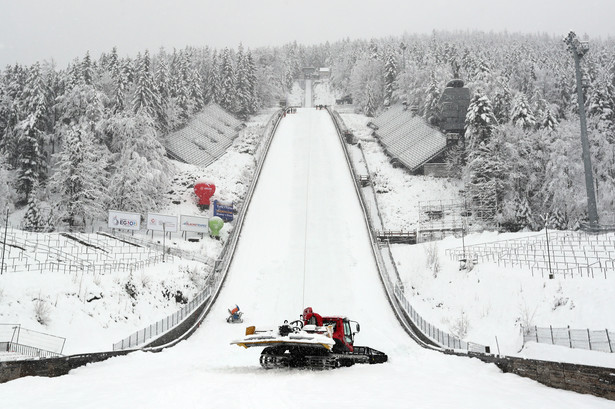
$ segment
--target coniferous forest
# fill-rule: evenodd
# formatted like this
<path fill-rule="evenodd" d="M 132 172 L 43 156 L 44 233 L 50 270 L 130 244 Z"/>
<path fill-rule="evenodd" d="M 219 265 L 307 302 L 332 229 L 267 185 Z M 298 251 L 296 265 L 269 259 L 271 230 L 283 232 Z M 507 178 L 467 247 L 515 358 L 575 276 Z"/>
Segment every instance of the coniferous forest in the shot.
<path fill-rule="evenodd" d="M 78 228 L 105 216 L 108 208 L 145 213 L 160 207 L 174 169 L 165 156 L 164 140 L 212 101 L 244 120 L 260 109 L 275 106 L 301 74 L 301 67 L 331 67 L 331 85 L 339 95 L 352 95 L 356 111 L 374 117 L 389 105 L 404 102 L 417 107 L 418 113 L 434 124 L 438 116 L 438 98 L 449 80 L 460 77 L 473 94 L 466 120 L 464 143 L 450 152 L 447 160 L 452 173 L 463 179 L 470 198 L 492 203 L 497 210 L 496 221 L 503 228 L 542 229 L 547 219 L 552 228 L 575 228 L 586 219 L 587 204 L 581 148 L 574 61 L 561 37 L 503 33 L 465 32 L 435 32 L 430 35 L 411 35 L 369 40 L 349 40 L 308 46 L 292 43 L 280 47 L 221 49 L 187 47 L 181 50 L 144 51 L 137 56 L 122 56 L 117 47 L 96 57 L 86 54 L 62 68 L 44 60 L 29 66 L 16 64 L 5 67 L 0 74 L 0 209 L 26 208 L 24 227 L 33 229 L 50 228 L 60 225 Z M 615 204 L 615 58 L 613 41 L 591 39 L 588 53 L 582 58 L 583 90 L 598 210 L 601 222 L 613 222 Z"/>

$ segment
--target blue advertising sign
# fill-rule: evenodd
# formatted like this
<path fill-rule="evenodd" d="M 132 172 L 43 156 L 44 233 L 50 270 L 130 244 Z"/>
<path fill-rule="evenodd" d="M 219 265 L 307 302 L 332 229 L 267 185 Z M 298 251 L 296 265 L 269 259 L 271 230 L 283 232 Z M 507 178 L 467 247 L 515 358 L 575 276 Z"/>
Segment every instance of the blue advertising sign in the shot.
<path fill-rule="evenodd" d="M 226 222 L 229 222 L 233 220 L 234 211 L 233 204 L 229 205 L 221 204 L 219 201 L 215 200 L 214 203 L 214 216 L 217 216 L 221 218 Z"/>

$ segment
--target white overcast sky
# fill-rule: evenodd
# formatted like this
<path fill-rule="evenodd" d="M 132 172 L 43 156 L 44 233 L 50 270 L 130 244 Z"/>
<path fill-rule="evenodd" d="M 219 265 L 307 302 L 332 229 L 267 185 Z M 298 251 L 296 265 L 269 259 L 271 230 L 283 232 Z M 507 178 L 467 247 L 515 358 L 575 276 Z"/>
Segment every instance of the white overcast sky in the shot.
<path fill-rule="evenodd" d="M 615 0 L 373 0 L 171 0 L 0 0 L 0 68 L 16 62 L 24 64 L 53 59 L 61 69 L 75 57 L 82 58 L 88 50 L 94 58 L 116 45 L 121 56 L 133 55 L 146 49 L 156 52 L 162 46 L 168 49 L 188 46 L 235 47 L 241 42 L 248 48 L 270 45 L 278 45 L 293 41 L 304 44 L 314 44 L 328 41 L 333 42 L 347 37 L 367 39 L 406 33 L 429 33 L 433 30 L 470 30 L 545 33 L 563 36 L 571 30 L 582 36 L 607 38 L 615 36 Z"/>

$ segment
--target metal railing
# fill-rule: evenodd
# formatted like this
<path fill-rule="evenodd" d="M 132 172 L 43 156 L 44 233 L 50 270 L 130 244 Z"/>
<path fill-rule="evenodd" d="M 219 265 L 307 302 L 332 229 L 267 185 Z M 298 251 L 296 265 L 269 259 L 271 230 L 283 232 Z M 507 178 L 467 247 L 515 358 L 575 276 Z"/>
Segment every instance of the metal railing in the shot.
<path fill-rule="evenodd" d="M 524 345 L 528 342 L 535 342 L 562 346 L 570 348 L 576 348 L 613 353 L 615 350 L 615 332 L 607 330 L 573 329 L 569 327 L 563 328 L 543 327 L 531 326 L 522 328 Z"/>
<path fill-rule="evenodd" d="M 533 276 L 538 273 L 543 277 L 547 275 L 559 275 L 565 278 L 583 277 L 596 278 L 608 278 L 610 273 L 615 273 L 615 233 L 604 233 L 592 234 L 583 232 L 555 231 L 550 231 L 521 238 L 482 243 L 447 249 L 446 253 L 453 259 L 459 258 L 464 255 L 481 262 L 493 262 L 504 268 L 516 267 L 530 270 Z"/>
<path fill-rule="evenodd" d="M 0 351 L 4 351 L 21 356 L 25 356 L 29 358 L 47 358 L 60 357 L 64 355 L 58 353 L 41 349 L 39 348 L 29 346 L 12 342 L 0 342 Z"/>
<path fill-rule="evenodd" d="M 204 302 L 210 298 L 212 290 L 212 286 L 207 286 L 194 298 L 178 311 L 134 333 L 118 342 L 113 344 L 113 351 L 135 348 L 158 336 L 167 332 L 183 321 L 193 311 Z"/>
<path fill-rule="evenodd" d="M 49 272 L 59 272 L 67 274 L 78 272 L 101 274 L 112 271 L 132 271 L 146 267 L 159 262 L 163 254 L 153 252 L 147 248 L 140 248 L 131 246 L 106 243 L 105 248 L 96 249 L 82 244 L 76 245 L 67 245 L 73 241 L 63 237 L 59 233 L 39 234 L 30 239 L 30 233 L 11 229 L 11 233 L 8 237 L 5 261 L 2 272 L 18 272 L 23 271 L 44 273 Z M 98 245 L 104 245 L 98 241 Z"/>
<path fill-rule="evenodd" d="M 19 324 L 0 324 L 0 342 L 7 345 L 7 352 L 17 352 L 23 355 L 27 355 L 44 357 L 61 356 L 66 342 L 65 338 L 41 332 L 24 328 Z"/>

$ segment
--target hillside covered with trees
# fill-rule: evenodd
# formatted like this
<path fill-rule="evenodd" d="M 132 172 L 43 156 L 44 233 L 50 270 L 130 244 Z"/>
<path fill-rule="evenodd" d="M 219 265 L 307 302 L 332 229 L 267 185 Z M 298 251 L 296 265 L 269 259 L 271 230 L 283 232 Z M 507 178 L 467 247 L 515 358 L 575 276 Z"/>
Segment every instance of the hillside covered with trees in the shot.
<path fill-rule="evenodd" d="M 164 139 L 186 122 L 207 103 L 214 102 L 243 119 L 262 108 L 276 105 L 300 75 L 302 67 L 331 67 L 331 85 L 342 95 L 352 94 L 356 110 L 372 117 L 392 104 L 405 102 L 418 108 L 418 114 L 435 124 L 438 116 L 438 100 L 448 80 L 461 77 L 474 95 L 467 116 L 464 149 L 453 150 L 448 158 L 451 169 L 465 181 L 467 191 L 474 200 L 491 201 L 497 210 L 496 222 L 506 228 L 541 228 L 548 216 L 551 227 L 574 228 L 587 217 L 573 58 L 561 39 L 543 35 L 471 32 L 435 32 L 430 35 L 412 35 L 370 40 L 351 40 L 308 46 L 291 43 L 284 46 L 244 50 L 193 48 L 120 57 L 116 48 L 94 59 L 89 54 L 60 69 L 47 61 L 25 66 L 17 64 L 5 68 L 0 75 L 0 209 L 26 207 L 25 227 L 36 228 L 60 223 L 80 227 L 103 215 L 109 207 L 142 213 L 160 207 L 172 170 L 163 148 Z M 583 85 L 600 221 L 609 221 L 615 206 L 615 64 L 612 41 L 591 40 L 589 53 L 582 59 Z"/>

